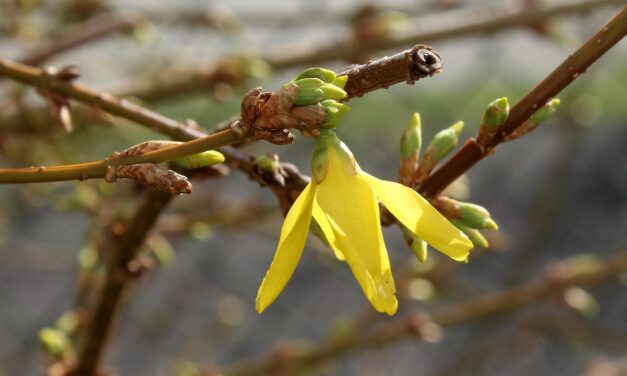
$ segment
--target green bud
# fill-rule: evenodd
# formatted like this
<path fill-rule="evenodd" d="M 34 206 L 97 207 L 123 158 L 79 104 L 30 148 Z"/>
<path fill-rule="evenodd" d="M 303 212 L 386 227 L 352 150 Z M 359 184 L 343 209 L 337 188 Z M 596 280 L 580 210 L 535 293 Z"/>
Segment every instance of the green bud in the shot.
<path fill-rule="evenodd" d="M 424 240 L 417 236 L 413 233 L 407 228 L 403 226 L 402 229 L 404 238 L 410 247 L 412 251 L 419 261 L 423 263 L 426 262 L 428 253 L 427 252 L 427 244 Z"/>
<path fill-rule="evenodd" d="M 343 142 L 339 139 L 334 131 L 330 129 L 322 128 L 316 143 L 312 157 L 312 175 L 318 183 L 321 183 L 327 173 L 328 165 L 329 152 L 333 152 L 338 159 L 342 167 L 347 174 L 355 175 L 359 171 L 353 154 Z"/>
<path fill-rule="evenodd" d="M 427 148 L 424 154 L 431 154 L 431 156 L 436 162 L 441 160 L 453 150 L 459 141 L 459 135 L 460 135 L 464 125 L 463 121 L 458 121 L 449 127 L 437 133 L 433 138 Z"/>
<path fill-rule="evenodd" d="M 412 157 L 412 155 L 419 155 L 422 143 L 421 126 L 421 119 L 419 113 L 415 112 L 412 116 L 407 126 L 402 135 L 401 140 L 401 156 L 404 160 Z"/>
<path fill-rule="evenodd" d="M 175 160 L 173 163 L 177 166 L 188 169 L 194 169 L 211 166 L 217 164 L 225 162 L 225 157 L 221 153 L 217 151 L 210 150 L 200 153 L 199 153 Z"/>
<path fill-rule="evenodd" d="M 76 311 L 69 311 L 61 315 L 57 320 L 55 324 L 56 328 L 66 334 L 71 334 L 75 333 L 79 325 L 80 320 L 79 315 Z"/>
<path fill-rule="evenodd" d="M 451 222 L 458 228 L 465 233 L 471 242 L 476 246 L 485 249 L 489 248 L 489 244 L 487 240 L 481 233 L 481 232 L 476 229 L 467 227 L 463 222 L 452 218 Z"/>
<path fill-rule="evenodd" d="M 341 100 L 347 97 L 347 93 L 342 89 L 332 84 L 326 84 L 320 87 L 324 94 L 324 99 L 328 99 Z"/>
<path fill-rule="evenodd" d="M 255 165 L 261 170 L 269 173 L 274 171 L 278 166 L 278 155 L 271 153 L 267 153 L 258 156 L 255 160 Z"/>
<path fill-rule="evenodd" d="M 491 140 L 498 131 L 499 127 L 505 122 L 509 113 L 509 103 L 505 96 L 494 101 L 488 105 L 482 116 L 478 140 L 479 143 L 485 145 Z"/>
<path fill-rule="evenodd" d="M 66 334 L 62 331 L 57 329 L 49 328 L 44 328 L 39 331 L 38 337 L 41 344 L 44 349 L 44 351 L 56 358 L 61 359 L 71 348 L 71 343 L 69 339 Z"/>
<path fill-rule="evenodd" d="M 481 125 L 486 127 L 489 129 L 498 129 L 498 127 L 504 123 L 507 118 L 509 111 L 509 105 L 508 100 L 505 96 L 490 103 L 484 112 L 481 121 Z"/>
<path fill-rule="evenodd" d="M 331 83 L 332 84 L 342 89 L 344 89 L 346 84 L 348 80 L 348 76 L 347 75 L 343 75 L 335 78 Z"/>
<path fill-rule="evenodd" d="M 318 67 L 314 67 L 312 68 L 308 68 L 300 72 L 293 81 L 305 78 L 317 78 L 322 80 L 326 82 L 332 82 L 336 78 L 336 74 L 330 70 Z"/>
<path fill-rule="evenodd" d="M 319 88 L 327 84 L 327 83 L 318 78 L 304 78 L 293 81 L 293 83 L 300 87 L 301 89 L 308 88 Z"/>
<path fill-rule="evenodd" d="M 458 202 L 459 209 L 461 216 L 460 220 L 467 226 L 471 228 L 481 229 L 498 230 L 498 226 L 494 220 L 490 217 L 490 213 L 483 207 L 475 204 L 464 202 Z"/>
<path fill-rule="evenodd" d="M 324 93 L 320 88 L 310 87 L 306 87 L 300 89 L 298 97 L 294 103 L 295 106 L 301 106 L 312 105 L 316 104 L 325 98 Z"/>
<path fill-rule="evenodd" d="M 546 120 L 555 112 L 557 107 L 560 103 L 560 99 L 554 98 L 548 102 L 532 115 L 528 121 L 534 125 L 538 125 Z"/>
<path fill-rule="evenodd" d="M 334 128 L 338 126 L 344 114 L 350 110 L 350 107 L 331 99 L 326 100 L 319 102 L 325 109 L 327 113 L 327 118 L 322 127 L 329 128 Z"/>

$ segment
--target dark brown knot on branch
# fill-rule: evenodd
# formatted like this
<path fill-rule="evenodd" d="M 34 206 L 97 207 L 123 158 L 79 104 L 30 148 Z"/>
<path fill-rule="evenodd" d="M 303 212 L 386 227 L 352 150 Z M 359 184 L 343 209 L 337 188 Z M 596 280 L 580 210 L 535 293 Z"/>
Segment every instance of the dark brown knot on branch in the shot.
<path fill-rule="evenodd" d="M 431 76 L 442 71 L 442 63 L 441 58 L 438 53 L 429 46 L 423 45 L 417 45 L 410 50 L 406 56 L 409 62 L 407 83 L 412 84 L 417 80 L 426 76 L 426 75 Z"/>
<path fill-rule="evenodd" d="M 253 89 L 246 94 L 241 104 L 241 119 L 231 126 L 234 131 L 241 135 L 247 135 L 253 139 L 263 139 L 272 143 L 281 145 L 291 143 L 294 138 L 289 129 L 297 129 L 305 136 L 317 136 L 319 126 L 323 124 L 327 116 L 326 112 L 322 106 L 316 105 L 293 107 L 301 89 L 296 85 L 288 82 L 275 92 L 265 92 L 259 87 Z"/>

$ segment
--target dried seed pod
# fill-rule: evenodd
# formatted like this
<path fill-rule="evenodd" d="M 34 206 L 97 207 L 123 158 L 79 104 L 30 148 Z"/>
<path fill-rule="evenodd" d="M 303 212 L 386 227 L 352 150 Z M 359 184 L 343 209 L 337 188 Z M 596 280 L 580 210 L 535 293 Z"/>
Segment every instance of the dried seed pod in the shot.
<path fill-rule="evenodd" d="M 164 192 L 173 194 L 192 193 L 192 188 L 191 184 L 186 177 L 164 167 L 147 163 L 142 164 L 124 165 L 114 168 L 116 178 L 127 178 L 132 179 L 147 186 L 156 188 Z"/>

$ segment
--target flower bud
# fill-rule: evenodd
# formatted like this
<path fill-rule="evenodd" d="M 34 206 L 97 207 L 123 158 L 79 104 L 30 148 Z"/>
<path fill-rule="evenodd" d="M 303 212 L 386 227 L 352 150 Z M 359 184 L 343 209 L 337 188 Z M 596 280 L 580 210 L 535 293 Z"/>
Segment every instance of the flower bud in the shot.
<path fill-rule="evenodd" d="M 308 68 L 300 72 L 293 81 L 296 81 L 305 78 L 316 78 L 320 79 L 325 82 L 332 82 L 336 78 L 336 74 L 330 70 L 318 67 L 314 67 L 312 68 Z"/>
<path fill-rule="evenodd" d="M 481 233 L 479 230 L 467 227 L 462 221 L 456 220 L 454 219 L 450 221 L 458 228 L 467 235 L 467 236 L 475 246 L 485 249 L 489 248 L 489 244 L 487 240 Z"/>
<path fill-rule="evenodd" d="M 419 156 L 422 142 L 421 127 L 421 121 L 419 113 L 415 112 L 412 116 L 407 126 L 402 135 L 400 144 L 401 158 L 399 172 L 399 176 L 401 184 L 408 186 L 412 184 L 417 167 L 417 163 Z"/>
<path fill-rule="evenodd" d="M 486 145 L 498 131 L 499 127 L 504 123 L 507 118 L 509 111 L 509 105 L 507 97 L 502 97 L 489 104 L 482 116 L 478 140 L 479 144 Z"/>
<path fill-rule="evenodd" d="M 437 133 L 433 138 L 427 147 L 420 161 L 416 175 L 414 180 L 421 183 L 430 173 L 437 163 L 452 151 L 457 144 L 464 125 L 463 121 L 458 121 L 449 127 Z"/>
<path fill-rule="evenodd" d="M 322 86 L 319 88 L 323 91 L 324 97 L 324 99 L 328 99 L 341 100 L 347 97 L 347 94 L 343 89 L 336 86 L 332 84 L 326 84 Z"/>
<path fill-rule="evenodd" d="M 461 216 L 460 220 L 467 226 L 471 228 L 481 229 L 498 230 L 498 226 L 494 220 L 490 217 L 490 213 L 486 209 L 481 206 L 475 204 L 464 202 L 459 202 L 458 204 L 460 216 Z"/>
<path fill-rule="evenodd" d="M 542 122 L 546 120 L 555 112 L 557 107 L 560 103 L 560 99 L 554 98 L 549 101 L 532 115 L 531 117 L 515 130 L 510 134 L 506 137 L 504 141 L 510 141 L 518 138 L 524 135 L 529 133 L 539 126 Z"/>
<path fill-rule="evenodd" d="M 40 330 L 38 335 L 40 343 L 46 352 L 55 358 L 59 359 L 63 357 L 67 352 L 71 350 L 71 343 L 69 339 L 66 334 L 62 331 L 57 329 L 51 328 L 44 328 Z"/>
<path fill-rule="evenodd" d="M 546 120 L 555 112 L 557 107 L 560 103 L 560 99 L 554 98 L 549 101 L 537 111 L 532 115 L 528 121 L 533 124 L 538 125 Z"/>
<path fill-rule="evenodd" d="M 225 162 L 225 158 L 220 152 L 212 150 L 207 151 L 195 154 L 179 159 L 175 160 L 173 163 L 177 166 L 188 169 L 194 169 L 211 166 L 217 164 Z"/>
<path fill-rule="evenodd" d="M 403 226 L 402 230 L 404 238 L 414 254 L 420 262 L 424 263 L 427 259 L 427 243 L 422 239 L 411 232 L 410 230 Z"/>
<path fill-rule="evenodd" d="M 419 112 L 415 112 L 412 116 L 407 126 L 402 135 L 401 142 L 401 157 L 404 159 L 412 158 L 420 153 L 422 143 L 421 124 L 421 120 Z"/>
<path fill-rule="evenodd" d="M 325 109 L 327 113 L 327 117 L 325 122 L 322 127 L 329 128 L 334 128 L 338 126 L 344 114 L 350 110 L 350 107 L 336 101 L 332 99 L 328 99 L 320 102 L 320 103 Z"/>
<path fill-rule="evenodd" d="M 262 154 L 257 157 L 256 158 L 254 163 L 261 171 L 269 173 L 274 172 L 277 167 L 279 163 L 277 155 L 272 153 L 265 153 L 267 154 Z"/>
<path fill-rule="evenodd" d="M 335 79 L 330 83 L 342 89 L 344 89 L 345 86 L 348 80 L 348 76 L 347 75 L 343 75 L 335 78 Z"/>
<path fill-rule="evenodd" d="M 441 160 L 452 151 L 457 144 L 464 125 L 463 121 L 458 121 L 449 127 L 437 133 L 428 146 L 425 154 L 432 153 L 436 162 Z"/>

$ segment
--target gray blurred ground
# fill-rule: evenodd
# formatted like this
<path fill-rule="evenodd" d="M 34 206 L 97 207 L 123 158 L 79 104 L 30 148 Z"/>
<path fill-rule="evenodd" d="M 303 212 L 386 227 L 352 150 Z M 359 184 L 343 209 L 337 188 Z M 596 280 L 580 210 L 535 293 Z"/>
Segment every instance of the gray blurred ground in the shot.
<path fill-rule="evenodd" d="M 450 285 L 433 306 L 508 286 L 541 274 L 547 262 L 585 252 L 605 256 L 627 247 L 627 133 L 625 47 L 623 42 L 562 95 L 561 113 L 529 137 L 499 147 L 496 155 L 482 162 L 470 172 L 471 200 L 488 208 L 506 236 L 505 252 L 472 257 L 469 264 L 455 268 Z M 134 288 L 109 350 L 106 363 L 123 375 L 169 375 L 180 360 L 225 364 L 269 353 L 276 340 L 304 338 L 313 340 L 325 338 L 333 322 L 360 312 L 368 305 L 347 267 L 319 256 L 320 243 L 312 238 L 291 281 L 278 300 L 261 317 L 254 312 L 254 296 L 274 252 L 282 219 L 277 211 L 251 224 L 233 227 L 216 226 L 207 242 L 187 237 L 172 237 L 178 259 L 169 269 L 155 271 Z M 590 290 L 600 303 L 599 315 L 588 320 L 569 313 L 565 332 L 551 321 L 563 322 L 564 312 L 549 302 L 516 315 L 492 319 L 445 331 L 443 341 L 437 344 L 408 342 L 344 358 L 321 373 L 337 375 L 570 375 L 582 373 L 587 363 L 598 356 L 618 358 L 627 352 L 627 297 L 624 284 L 614 281 Z M 495 97 L 508 96 L 513 103 L 577 46 L 577 42 L 558 45 L 528 31 L 514 30 L 492 35 L 440 42 L 434 45 L 444 58 L 445 73 L 410 87 L 396 87 L 351 102 L 352 110 L 339 131 L 365 170 L 384 178 L 395 180 L 399 133 L 413 110 L 422 112 L 426 140 L 436 131 L 460 118 L 467 122 L 466 136 L 474 134 L 482 108 Z M 85 213 L 55 211 L 48 200 L 39 206 L 23 201 L 3 230 L 5 238 L 0 245 L 0 375 L 41 375 L 47 362 L 38 349 L 37 331 L 50 325 L 73 304 L 76 255 L 83 243 L 90 219 Z M 85 66 L 84 81 L 108 85 L 106 75 L 116 76 L 132 63 L 174 48 L 214 57 L 241 46 L 259 46 L 293 39 L 298 35 L 279 27 L 278 23 L 231 41 L 206 30 L 164 30 L 157 41 L 138 48 L 126 39 L 114 39 L 58 58 L 55 62 L 77 62 Z M 218 191 L 227 203 L 247 198 L 274 205 L 274 197 L 234 171 L 228 178 L 207 180 L 195 186 L 195 196 Z M 227 117 L 210 111 L 217 106 L 198 99 L 163 107 L 162 111 L 212 124 Z M 571 36 L 585 38 L 612 14 L 613 8 L 561 22 Z M 260 143 L 249 150 L 258 152 L 273 150 L 306 171 L 311 142 L 300 138 L 294 145 L 282 149 Z M 393 262 L 406 263 L 408 251 L 395 227 L 384 231 Z M 0 187 L 0 201 L 11 202 L 21 197 L 16 187 Z M 200 202 L 197 197 L 177 199 L 173 210 Z M 263 85 L 270 90 L 292 75 L 292 70 Z M 400 313 L 426 304 L 408 300 L 401 302 Z M 325 33 L 312 27 L 297 32 L 319 38 Z M 128 54 L 128 61 L 108 53 L 115 47 Z M 587 336 L 569 337 L 580 326 L 590 331 Z M 286 3 L 298 10 L 310 6 L 304 3 Z M 155 6 L 143 0 L 134 6 Z M 549 327 L 536 330 L 538 321 Z M 189 7 L 206 3 L 189 1 Z M 227 105 L 236 109 L 236 99 Z M 338 2 L 347 7 L 354 2 Z"/>

